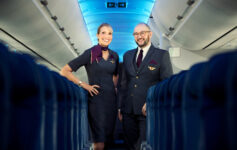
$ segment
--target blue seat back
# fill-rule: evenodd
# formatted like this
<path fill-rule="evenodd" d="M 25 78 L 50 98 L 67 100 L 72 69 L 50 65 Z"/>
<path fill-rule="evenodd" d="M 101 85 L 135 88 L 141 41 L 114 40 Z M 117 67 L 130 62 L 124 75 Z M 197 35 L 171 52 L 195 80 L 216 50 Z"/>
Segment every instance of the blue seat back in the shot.
<path fill-rule="evenodd" d="M 176 83 L 180 81 L 178 80 L 180 75 L 178 74 L 175 75 L 173 75 L 170 79 L 169 87 L 168 88 L 168 92 L 170 96 L 171 102 L 171 122 L 172 126 L 171 133 L 172 138 L 170 144 L 171 142 L 171 149 L 173 150 L 177 150 L 182 149 L 182 130 L 181 126 L 182 121 L 181 114 L 181 100 L 175 95 L 177 95 L 178 85 L 180 84 Z"/>
<path fill-rule="evenodd" d="M 9 129 L 10 123 L 10 114 L 11 110 L 10 103 L 10 97 L 11 75 L 10 73 L 8 63 L 9 65 L 9 53 L 7 48 L 4 44 L 0 43 L 0 123 L 0 148 L 1 150 L 5 150 L 7 148 L 7 144 L 9 141 L 8 142 L 9 133 L 10 127 Z"/>
<path fill-rule="evenodd" d="M 169 78 L 161 82 L 164 82 L 164 85 L 162 87 L 162 92 L 164 96 L 163 97 L 163 103 L 164 119 L 165 122 L 164 123 L 165 128 L 164 129 L 164 134 L 165 136 L 163 137 L 165 142 L 164 145 L 165 145 L 165 149 L 171 149 L 172 145 L 171 144 L 172 138 L 172 134 L 171 117 L 171 98 L 169 91 L 169 86 L 170 82 L 172 79 L 173 78 Z"/>
<path fill-rule="evenodd" d="M 44 89 L 44 109 L 45 113 L 44 116 L 45 120 L 44 131 L 44 149 L 47 150 L 56 150 L 57 146 L 57 96 L 56 85 L 51 72 L 45 67 L 39 65 L 40 75 L 42 79 L 41 81 L 42 81 Z"/>
<path fill-rule="evenodd" d="M 81 104 L 79 108 L 80 108 L 80 112 L 81 118 L 80 116 L 81 121 L 79 122 L 81 122 L 80 129 L 82 137 L 80 140 L 81 144 L 80 142 L 80 148 L 83 149 L 88 148 L 90 147 L 90 143 L 89 141 L 90 137 L 89 133 L 88 116 L 88 92 L 84 90 L 84 89 L 80 87 L 79 89 L 80 93 L 80 104 Z"/>
<path fill-rule="evenodd" d="M 156 111 L 155 104 L 155 97 L 154 99 L 155 93 L 154 93 L 156 86 L 155 84 L 154 86 L 153 86 L 148 89 L 146 103 L 147 109 L 146 107 L 147 111 L 147 133 L 146 131 L 147 143 L 148 145 L 146 146 L 154 147 L 155 145 L 155 130 L 154 130 L 157 126 L 155 124 L 155 109 Z"/>
<path fill-rule="evenodd" d="M 67 91 L 66 86 L 62 78 L 59 74 L 55 72 L 51 72 L 55 84 L 57 96 L 57 102 L 58 106 L 57 111 L 57 149 L 60 150 L 67 150 Z"/>
<path fill-rule="evenodd" d="M 228 149 L 227 134 L 227 130 L 226 121 L 227 123 L 226 114 L 226 108 L 227 90 L 226 83 L 228 78 L 227 73 L 228 67 L 231 63 L 230 56 L 233 54 L 229 53 L 220 54 L 215 56 L 210 59 L 208 69 L 206 76 L 203 81 L 204 85 L 203 88 L 201 106 L 201 132 L 202 136 L 201 141 L 202 149 Z"/>
<path fill-rule="evenodd" d="M 207 71 L 208 64 L 206 63 L 200 63 L 190 67 L 192 68 L 188 71 L 184 84 L 184 89 L 182 93 L 183 100 L 182 103 L 183 123 L 183 139 L 184 137 L 183 145 L 185 150 L 193 149 L 194 150 L 199 148 L 200 144 L 200 108 L 202 96 L 203 84 L 203 80 Z"/>
<path fill-rule="evenodd" d="M 78 92 L 79 94 L 78 87 L 78 86 L 72 82 L 70 81 L 68 81 L 71 87 L 72 92 L 73 96 L 72 98 L 73 102 L 73 126 L 72 124 L 73 128 L 72 130 L 73 134 L 73 147 L 75 150 L 79 149 L 79 133 L 80 135 L 79 128 L 79 122 L 80 118 L 79 111 L 79 97 Z"/>
<path fill-rule="evenodd" d="M 7 148 L 12 149 L 33 150 L 42 149 L 44 146 L 41 141 L 43 138 L 44 127 L 44 113 L 45 113 L 43 108 L 44 104 L 44 98 L 43 100 L 44 91 L 39 73 L 37 66 L 31 57 L 27 55 L 23 55 L 14 53 L 13 52 L 9 58 L 10 61 L 9 65 L 10 73 L 15 76 L 11 78 L 12 82 L 11 87 L 12 85 L 11 92 L 11 122 L 10 126 L 11 130 L 9 147 Z"/>
<path fill-rule="evenodd" d="M 227 76 L 227 86 L 226 84 L 227 92 L 227 117 L 226 115 L 227 121 L 227 126 L 228 142 L 229 148 L 230 150 L 234 150 L 237 149 L 237 141 L 236 143 L 237 135 L 237 51 L 235 51 L 231 54 L 230 59 L 230 63 L 228 67 Z"/>
<path fill-rule="evenodd" d="M 67 90 L 66 95 L 67 105 L 66 105 L 67 121 L 67 149 L 74 149 L 73 140 L 73 130 L 74 114 L 74 102 L 73 98 L 74 100 L 73 90 L 70 84 L 72 84 L 64 77 L 62 77 L 62 79 L 66 87 L 66 92 Z"/>
<path fill-rule="evenodd" d="M 163 150 L 166 149 L 166 133 L 165 133 L 167 125 L 166 127 L 166 125 L 167 121 L 166 123 L 165 112 L 164 102 L 165 96 L 165 89 L 167 82 L 167 80 L 164 81 L 159 83 L 159 88 L 156 89 L 156 93 L 158 94 L 157 100 L 155 101 L 158 101 L 158 115 L 155 115 L 159 118 L 157 120 L 156 118 L 156 123 L 154 124 L 158 124 L 158 130 L 156 130 L 155 134 L 158 135 L 158 138 L 156 142 L 158 143 L 158 148 L 154 147 L 157 149 Z"/>

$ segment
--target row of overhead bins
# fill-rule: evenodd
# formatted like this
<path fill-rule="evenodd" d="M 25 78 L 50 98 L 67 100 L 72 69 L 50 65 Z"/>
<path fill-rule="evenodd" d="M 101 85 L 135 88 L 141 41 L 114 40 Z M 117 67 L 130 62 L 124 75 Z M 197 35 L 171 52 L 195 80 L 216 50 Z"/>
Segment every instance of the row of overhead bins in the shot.
<path fill-rule="evenodd" d="M 155 3 L 152 13 L 152 17 L 157 27 L 171 42 L 176 43 L 183 48 L 194 51 L 205 49 L 209 49 L 226 48 L 233 49 L 237 47 L 237 1 L 233 0 L 178 0 L 180 1 L 172 0 L 160 0 Z M 224 46 L 225 44 L 229 44 L 229 47 Z"/>
<path fill-rule="evenodd" d="M 34 0 L 30 1 L 26 0 L 13 0 L 11 1 L 1 1 L 0 10 L 0 28 L 5 32 L 11 35 L 38 54 L 46 59 L 53 64 L 58 68 L 62 67 L 70 60 L 74 58 L 84 50 L 88 48 L 92 45 L 90 38 L 79 7 L 77 1 L 72 0 L 68 1 L 58 1 Z M 21 45 L 6 34 L 1 33 L 1 39 L 17 49 L 21 50 L 25 52 L 29 52 L 30 51 L 26 48 L 18 45 Z M 86 75 L 80 75 L 83 77 Z"/>

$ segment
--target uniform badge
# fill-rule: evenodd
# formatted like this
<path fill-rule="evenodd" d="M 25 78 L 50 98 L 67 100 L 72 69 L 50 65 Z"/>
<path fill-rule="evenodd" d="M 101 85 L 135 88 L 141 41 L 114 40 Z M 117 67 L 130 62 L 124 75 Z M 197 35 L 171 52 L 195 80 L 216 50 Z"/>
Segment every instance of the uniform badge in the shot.
<path fill-rule="evenodd" d="M 150 66 L 148 66 L 149 70 L 153 71 L 154 70 L 157 68 Z"/>
<path fill-rule="evenodd" d="M 116 62 L 113 60 L 109 61 L 113 64 Z"/>

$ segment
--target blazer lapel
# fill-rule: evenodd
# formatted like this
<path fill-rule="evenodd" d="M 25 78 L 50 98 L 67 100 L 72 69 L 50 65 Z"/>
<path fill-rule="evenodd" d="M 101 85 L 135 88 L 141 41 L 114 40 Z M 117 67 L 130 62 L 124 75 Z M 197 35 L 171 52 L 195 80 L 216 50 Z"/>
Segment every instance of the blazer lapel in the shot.
<path fill-rule="evenodd" d="M 141 71 L 143 67 L 147 65 L 150 59 L 151 58 L 154 51 L 153 45 L 151 45 L 147 53 L 140 66 L 138 69 L 138 73 L 139 72 Z"/>
<path fill-rule="evenodd" d="M 129 61 L 129 66 L 133 66 L 131 67 L 131 71 L 132 71 L 136 72 L 137 68 L 136 63 L 135 59 L 136 60 L 135 56 L 136 56 L 137 49 L 134 49 L 130 55 L 132 55 L 130 57 L 131 59 Z"/>

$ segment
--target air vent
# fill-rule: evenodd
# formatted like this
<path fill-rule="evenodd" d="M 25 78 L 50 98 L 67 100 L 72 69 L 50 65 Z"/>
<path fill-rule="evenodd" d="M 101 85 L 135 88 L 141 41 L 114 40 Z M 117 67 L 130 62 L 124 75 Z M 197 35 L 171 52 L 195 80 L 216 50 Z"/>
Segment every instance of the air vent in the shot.
<path fill-rule="evenodd" d="M 171 27 L 169 27 L 169 31 L 172 31 L 176 28 Z"/>
<path fill-rule="evenodd" d="M 63 27 L 58 28 L 62 31 L 66 30 L 63 28 L 65 27 Z"/>
<path fill-rule="evenodd" d="M 188 0 L 187 2 L 187 6 L 188 5 L 190 6 L 194 4 L 195 0 Z"/>
<path fill-rule="evenodd" d="M 183 19 L 183 16 L 178 15 L 177 18 L 179 20 Z"/>
<path fill-rule="evenodd" d="M 51 17 L 53 20 L 57 20 L 57 16 L 53 16 Z"/>
<path fill-rule="evenodd" d="M 42 5 L 47 6 L 48 4 L 47 0 L 42 0 L 40 1 Z"/>

